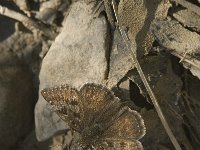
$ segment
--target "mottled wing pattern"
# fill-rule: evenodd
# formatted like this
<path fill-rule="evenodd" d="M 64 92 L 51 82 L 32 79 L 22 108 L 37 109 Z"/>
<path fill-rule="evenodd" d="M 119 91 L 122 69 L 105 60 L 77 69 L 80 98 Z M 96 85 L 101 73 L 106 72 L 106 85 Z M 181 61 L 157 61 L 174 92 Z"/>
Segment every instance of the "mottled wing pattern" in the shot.
<path fill-rule="evenodd" d="M 120 101 L 110 90 L 103 86 L 91 83 L 87 83 L 79 91 L 67 85 L 62 86 L 43 90 L 41 92 L 46 101 L 50 103 L 57 112 L 62 119 L 68 123 L 71 128 L 79 132 L 81 136 L 77 140 L 82 144 L 73 144 L 71 149 L 78 149 L 82 150 L 84 146 L 84 148 L 94 150 L 143 150 L 142 144 L 138 140 L 144 136 L 145 132 L 145 128 L 143 120 L 140 115 L 140 114 L 126 106 L 122 105 Z M 99 132 L 96 131 L 97 128 Z"/>
<path fill-rule="evenodd" d="M 41 93 L 44 98 L 53 108 L 61 118 L 62 119 L 66 122 L 67 122 L 69 126 L 73 129 L 77 131 L 81 131 L 82 130 L 83 110 L 82 103 L 79 95 L 79 91 L 67 85 L 62 85 L 62 86 L 51 88 L 47 88 L 42 90 Z"/>
<path fill-rule="evenodd" d="M 117 113 L 119 113 L 119 117 L 112 121 L 112 125 L 105 131 L 102 137 L 103 138 L 108 138 L 121 139 L 126 140 L 124 139 L 137 140 L 143 137 L 144 136 L 146 131 L 143 119 L 142 118 L 139 113 L 135 111 L 130 109 L 129 107 L 125 106 Z"/>
<path fill-rule="evenodd" d="M 145 130 L 145 128 L 143 120 L 140 115 L 140 114 L 133 110 L 132 111 L 129 107 L 123 106 L 118 113 L 117 118 L 115 116 L 110 127 L 108 127 L 107 131 L 106 129 L 98 142 L 98 140 L 93 144 L 93 148 L 97 150 L 142 150 L 143 148 L 142 144 L 137 140 L 141 138 L 144 136 L 146 128 Z"/>
<path fill-rule="evenodd" d="M 116 102 L 114 94 L 108 89 L 105 87 L 104 86 L 91 83 L 92 84 L 88 83 L 89 84 L 85 84 L 80 90 L 80 92 L 84 106 L 85 110 L 84 108 L 85 117 L 84 121 L 86 124 L 86 126 L 92 123 L 96 120 L 101 116 L 103 115 L 106 110 L 110 110 L 110 109 L 115 102 Z M 105 118 L 108 116 L 104 116 Z"/>
<path fill-rule="evenodd" d="M 143 146 L 142 145 L 139 141 L 135 140 L 121 140 L 111 139 L 107 139 L 103 141 L 100 141 L 98 144 L 94 145 L 91 146 L 90 150 L 143 150 Z"/>

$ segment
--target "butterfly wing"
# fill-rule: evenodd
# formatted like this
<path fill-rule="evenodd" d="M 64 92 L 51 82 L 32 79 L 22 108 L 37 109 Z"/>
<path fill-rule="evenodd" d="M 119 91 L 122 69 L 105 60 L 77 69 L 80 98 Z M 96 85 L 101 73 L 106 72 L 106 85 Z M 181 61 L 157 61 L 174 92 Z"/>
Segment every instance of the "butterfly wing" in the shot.
<path fill-rule="evenodd" d="M 82 129 L 83 110 L 82 103 L 79 95 L 79 91 L 67 85 L 62 85 L 62 86 L 51 88 L 47 88 L 42 90 L 41 93 L 44 98 L 53 108 L 61 118 L 63 120 L 68 123 L 71 128 L 77 131 L 81 131 Z"/>
<path fill-rule="evenodd" d="M 80 92 L 74 89 L 67 85 L 49 89 L 45 89 L 41 92 L 46 101 L 50 103 L 55 109 L 62 119 L 68 123 L 70 127 L 78 131 L 83 135 L 81 131 L 85 129 L 85 127 L 94 127 L 98 127 L 104 133 L 101 133 L 99 138 L 95 139 L 91 139 L 92 136 L 87 137 L 93 141 L 90 146 L 94 145 L 93 148 L 99 149 L 112 150 L 117 149 L 138 150 L 142 149 L 141 143 L 137 140 L 141 138 L 145 133 L 145 127 L 142 119 L 140 115 L 136 112 L 127 107 L 122 107 L 119 99 L 115 97 L 113 93 L 105 87 L 101 85 L 91 84 L 85 84 L 80 90 Z M 85 131 L 89 131 L 93 132 L 95 131 L 86 129 Z"/>
<path fill-rule="evenodd" d="M 94 142 L 91 148 L 91 149 L 98 150 L 144 150 L 142 144 L 137 140 L 143 137 L 145 133 L 145 128 L 143 120 L 138 112 L 135 111 L 126 106 L 125 106 L 120 109 L 120 110 L 116 116 L 114 116 L 111 124 L 99 139 Z"/>
<path fill-rule="evenodd" d="M 86 84 L 81 88 L 80 93 L 83 101 L 84 107 L 85 108 L 84 111 L 86 118 L 84 119 L 86 124 L 86 126 L 88 126 L 93 123 L 97 120 L 103 115 L 105 116 L 103 117 L 108 119 L 111 118 L 107 115 L 109 114 L 103 113 L 107 110 L 111 110 L 110 111 L 114 110 L 114 108 L 116 108 L 118 107 L 113 105 L 116 104 L 116 100 L 114 95 L 110 90 L 105 87 L 101 85 L 91 83 L 87 83 L 89 84 Z M 113 109 L 111 109 L 112 107 Z"/>
<path fill-rule="evenodd" d="M 109 139 L 105 139 L 107 140 L 100 141 L 98 144 L 91 146 L 90 150 L 143 150 L 143 146 L 142 145 L 139 141 L 135 140 L 125 140 Z"/>
<path fill-rule="evenodd" d="M 104 131 L 104 133 L 102 137 L 104 139 L 110 138 L 126 140 L 126 139 L 133 140 L 137 140 L 143 137 L 145 134 L 146 129 L 145 128 L 144 122 L 140 114 L 126 106 L 124 106 L 118 113 L 118 117 L 113 120 L 111 125 L 108 129 Z"/>

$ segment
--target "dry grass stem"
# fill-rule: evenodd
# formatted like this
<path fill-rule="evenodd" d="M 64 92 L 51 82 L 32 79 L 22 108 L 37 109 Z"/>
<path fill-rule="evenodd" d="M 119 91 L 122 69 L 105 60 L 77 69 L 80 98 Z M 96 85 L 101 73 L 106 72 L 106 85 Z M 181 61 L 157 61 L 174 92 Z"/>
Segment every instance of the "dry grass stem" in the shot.
<path fill-rule="evenodd" d="M 163 125 L 171 141 L 176 149 L 177 150 L 181 150 L 181 148 L 173 133 L 172 132 L 160 107 L 154 93 L 149 84 L 139 63 L 136 56 L 136 52 L 133 47 L 132 44 L 128 38 L 127 34 L 126 33 L 120 25 L 116 9 L 116 5 L 114 1 L 115 0 L 112 0 L 112 4 L 114 11 L 115 15 L 119 30 L 127 48 L 131 50 L 133 61 L 136 68 L 139 74 L 141 79 L 143 82 L 146 89 L 148 93 L 151 98 L 153 104 Z"/>

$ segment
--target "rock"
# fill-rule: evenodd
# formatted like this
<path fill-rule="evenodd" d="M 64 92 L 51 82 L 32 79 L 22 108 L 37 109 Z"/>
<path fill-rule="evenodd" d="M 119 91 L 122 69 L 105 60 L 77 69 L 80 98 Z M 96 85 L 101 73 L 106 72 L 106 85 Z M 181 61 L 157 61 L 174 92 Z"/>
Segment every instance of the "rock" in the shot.
<path fill-rule="evenodd" d="M 142 80 L 141 79 L 139 74 L 137 70 L 138 69 L 132 69 L 134 70 L 130 70 L 127 74 L 126 76 L 133 82 L 136 84 L 139 89 L 141 95 L 142 95 L 147 98 L 148 94 L 148 92 L 147 92 Z"/>
<path fill-rule="evenodd" d="M 200 79 L 200 60 L 198 56 L 199 56 L 200 52 L 200 35 L 194 32 L 192 32 L 185 28 L 180 24 L 176 21 L 166 20 L 164 21 L 156 21 L 152 24 L 151 29 L 151 30 L 154 34 L 158 43 L 169 50 L 169 52 L 178 57 L 181 59 L 180 62 L 183 62 L 184 67 L 188 69 L 196 76 Z"/>
<path fill-rule="evenodd" d="M 165 20 L 163 21 L 156 21 L 152 24 L 151 29 L 155 36 L 157 41 L 163 46 L 171 50 L 173 50 L 177 52 L 178 53 L 182 53 L 183 55 L 186 51 L 189 54 L 199 53 L 200 51 L 200 35 L 197 34 L 197 33 L 189 31 L 176 21 L 170 20 Z"/>
<path fill-rule="evenodd" d="M 152 46 L 154 39 L 152 35 L 149 30 L 150 30 L 150 26 L 154 19 L 158 19 L 162 20 L 162 19 L 166 18 L 168 10 L 171 5 L 168 0 L 163 1 L 161 0 L 151 0 L 153 1 L 145 0 L 139 0 L 135 1 L 125 0 L 120 0 L 118 8 L 118 13 L 120 18 L 121 24 L 129 29 L 128 31 L 128 35 L 131 41 L 137 48 L 137 54 L 138 58 L 142 57 L 145 53 L 149 53 L 148 52 Z"/>
<path fill-rule="evenodd" d="M 127 77 L 124 77 L 123 79 L 119 81 L 119 82 L 116 86 L 112 88 L 113 93 L 114 91 L 115 96 L 116 96 L 123 102 L 127 102 L 131 100 L 130 97 L 130 91 L 129 87 L 130 81 Z"/>
<path fill-rule="evenodd" d="M 178 70 L 177 69 L 176 63 L 172 63 L 171 58 L 170 60 L 171 55 L 166 53 L 165 54 L 163 53 L 162 55 L 146 57 L 141 65 L 156 97 L 162 111 L 168 123 L 170 128 L 180 144 L 181 145 L 187 149 L 192 149 L 191 146 L 191 142 L 188 138 L 184 131 L 183 122 L 184 124 L 184 118 L 180 109 L 181 100 L 180 95 L 181 91 L 183 88 L 183 84 L 181 78 L 174 72 Z M 156 139 L 151 142 L 152 144 L 149 149 L 158 149 L 156 148 L 152 148 L 152 147 L 157 140 Z M 148 135 L 152 138 L 151 136 L 157 133 L 162 133 L 158 131 L 157 131 L 153 134 Z M 162 140 L 164 139 L 160 138 L 158 139 L 160 139 L 159 143 L 163 143 Z M 156 137 L 154 135 L 153 138 L 155 138 Z M 169 149 L 171 149 L 170 146 Z M 148 128 L 147 131 L 148 133 Z"/>
<path fill-rule="evenodd" d="M 131 54 L 131 50 L 126 48 L 126 46 L 119 32 L 119 30 L 115 30 L 114 35 L 114 40 L 110 56 L 110 66 L 109 71 L 108 82 L 107 86 L 111 88 L 117 85 L 119 81 L 123 78 L 130 69 L 134 68 L 134 65 Z"/>
<path fill-rule="evenodd" d="M 77 88 L 88 82 L 103 83 L 105 76 L 107 72 L 107 60 L 106 56 L 108 52 L 108 47 L 106 42 L 107 32 L 107 23 L 105 18 L 101 17 L 94 19 L 92 11 L 94 5 L 92 2 L 88 5 L 81 1 L 72 4 L 71 9 L 65 21 L 64 26 L 61 32 L 58 36 L 45 57 L 42 64 L 40 75 L 40 90 L 44 88 L 64 84 L 68 84 Z M 36 106 L 35 111 L 36 133 L 38 140 L 42 141 L 47 139 L 53 135 L 57 132 L 68 128 L 65 122 L 64 122 L 58 117 L 56 113 L 51 111 L 48 104 L 43 98 L 39 91 L 39 99 Z"/>
<path fill-rule="evenodd" d="M 173 16 L 175 18 L 182 24 L 187 27 L 191 28 L 195 31 L 200 32 L 200 16 L 193 12 L 187 9 L 185 9 L 174 13 Z"/>
<path fill-rule="evenodd" d="M 142 140 L 141 138 L 141 142 L 143 143 L 144 148 L 148 150 L 157 149 L 159 143 L 171 143 L 169 139 L 167 134 L 166 134 L 165 130 L 162 125 L 162 123 L 161 123 L 157 113 L 155 110 L 150 110 L 145 112 L 144 111 L 144 115 L 143 113 L 142 116 L 144 119 L 145 124 L 146 128 L 146 134 Z M 172 149 L 174 147 L 170 144 L 168 144 Z M 155 129 L 156 127 L 156 131 Z"/>
<path fill-rule="evenodd" d="M 164 54 L 164 53 L 161 55 L 156 55 L 152 56 L 146 55 L 141 62 L 141 67 L 156 97 L 161 104 L 161 102 L 166 103 L 170 103 L 177 111 L 176 102 L 177 104 L 175 94 L 180 92 L 182 85 L 182 83 L 179 77 L 173 72 L 172 67 L 172 63 L 171 63 L 169 54 Z M 135 99 L 134 102 L 136 105 L 141 107 L 144 103 L 146 107 L 148 103 L 151 103 L 151 100 L 145 87 L 136 69 L 135 70 L 129 71 L 127 75 L 129 79 L 133 81 L 138 87 L 141 95 L 142 95 L 147 98 L 143 101 L 141 100 L 143 99 Z M 165 90 L 167 89 L 171 89 L 169 91 Z M 148 102 L 145 104 L 145 101 Z"/>
<path fill-rule="evenodd" d="M 34 110 L 33 110 L 36 97 L 36 90 L 34 86 L 32 78 L 32 74 L 27 66 L 22 63 L 18 58 L 12 51 L 12 49 L 8 49 L 0 47 L 0 104 L 0 144 L 2 150 L 7 150 L 13 148 L 19 140 L 23 138 L 33 127 L 33 114 Z"/>

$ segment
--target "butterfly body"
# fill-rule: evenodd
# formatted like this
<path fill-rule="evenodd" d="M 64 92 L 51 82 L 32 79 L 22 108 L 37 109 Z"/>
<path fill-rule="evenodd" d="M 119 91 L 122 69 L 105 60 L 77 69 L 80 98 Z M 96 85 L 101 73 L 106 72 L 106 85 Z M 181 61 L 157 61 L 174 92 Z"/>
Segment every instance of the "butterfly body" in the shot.
<path fill-rule="evenodd" d="M 143 150 L 142 144 L 138 140 L 144 136 L 145 132 L 145 128 L 143 120 L 140 115 L 140 114 L 126 106 L 122 105 L 120 99 L 115 96 L 110 90 L 103 86 L 98 84 L 88 83 L 83 86 L 80 90 L 75 89 L 68 85 L 63 85 L 59 87 L 49 88 L 42 90 L 41 92 L 46 101 L 54 108 L 57 113 L 71 128 L 71 129 L 77 133 L 73 140 L 69 150 L 122 150 L 120 149 L 129 150 Z"/>

